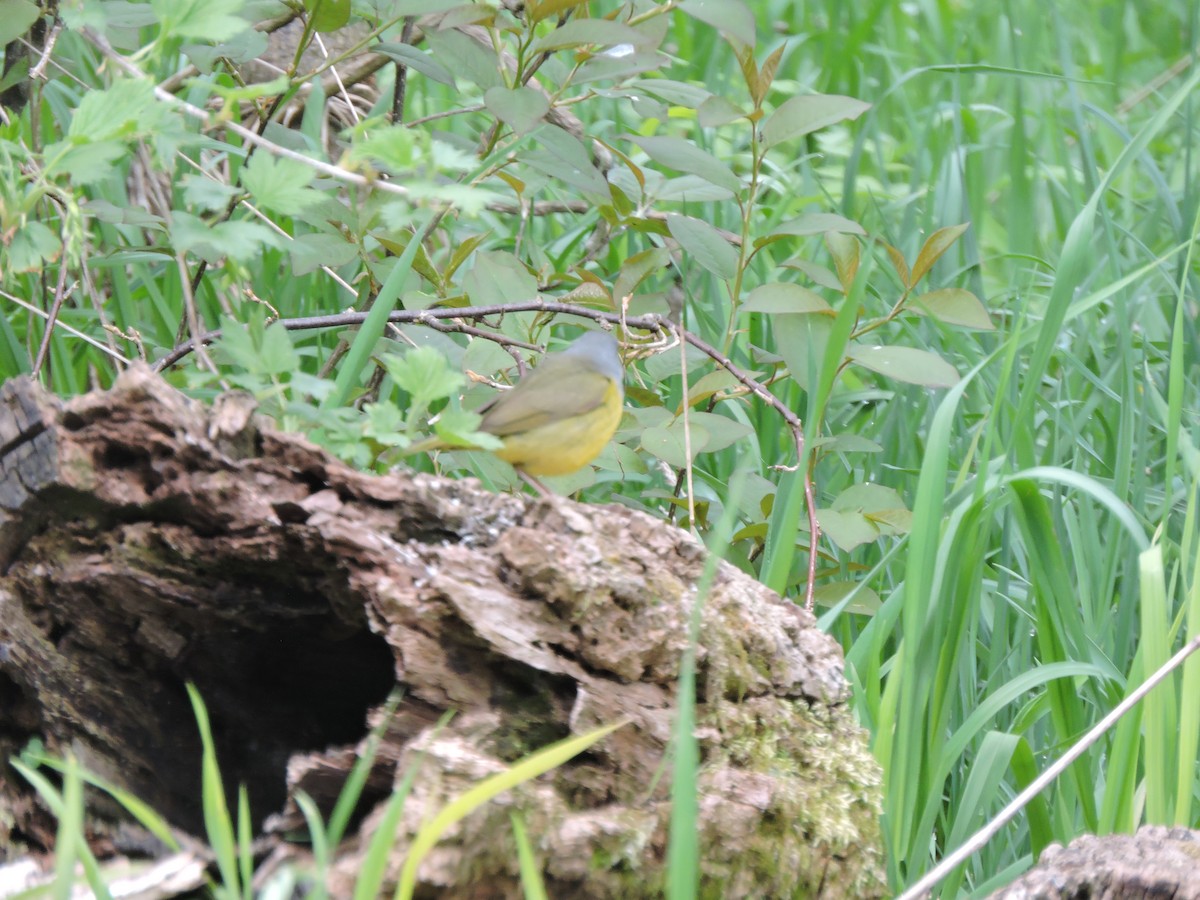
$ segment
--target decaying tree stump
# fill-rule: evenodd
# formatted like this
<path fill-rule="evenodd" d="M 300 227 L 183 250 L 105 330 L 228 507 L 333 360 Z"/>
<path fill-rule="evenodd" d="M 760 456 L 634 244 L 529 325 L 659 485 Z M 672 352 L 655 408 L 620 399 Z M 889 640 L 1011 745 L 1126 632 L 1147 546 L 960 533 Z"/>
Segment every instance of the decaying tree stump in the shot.
<path fill-rule="evenodd" d="M 520 810 L 542 862 L 551 897 L 651 897 L 661 889 L 668 817 L 669 741 L 679 668 L 704 550 L 686 534 L 636 511 L 486 493 L 473 483 L 402 474 L 380 477 L 355 472 L 301 438 L 276 432 L 255 418 L 249 400 L 232 394 L 210 408 L 189 400 L 143 369 L 133 369 L 111 389 L 61 403 L 23 379 L 0 389 L 0 758 L 6 760 L 34 736 L 143 798 L 179 827 L 200 834 L 199 740 L 184 686 L 193 681 L 208 704 L 226 785 L 246 784 L 254 811 L 282 829 L 296 823 L 288 793 L 302 787 L 328 810 L 377 709 L 397 684 L 404 690 L 367 791 L 361 832 L 342 847 L 332 892 L 346 896 L 379 811 L 369 811 L 424 754 L 407 806 L 393 876 L 415 827 L 464 789 L 554 740 L 626 718 L 630 723 L 554 773 L 500 797 L 450 831 L 420 871 L 424 892 L 439 897 L 505 897 L 519 894 L 509 812 Z M 704 608 L 698 675 L 702 876 L 707 897 L 876 897 L 884 894 L 879 830 L 879 771 L 848 708 L 840 651 L 805 614 L 730 566 L 723 566 Z M 46 837 L 46 820 L 23 780 L 6 767 L 0 777 L 0 849 Z M 435 724 L 447 709 L 458 713 L 440 730 Z"/>
<path fill-rule="evenodd" d="M 1147 898 L 1169 898 L 1173 900 L 1200 900 L 1200 832 L 1160 826 L 1144 826 L 1134 835 L 1083 836 L 1064 848 L 1055 844 L 1047 848 L 1035 868 L 1007 887 L 993 894 L 990 900 L 1073 900 L 1077 898 L 1103 898 L 1107 900 L 1143 900 Z"/>

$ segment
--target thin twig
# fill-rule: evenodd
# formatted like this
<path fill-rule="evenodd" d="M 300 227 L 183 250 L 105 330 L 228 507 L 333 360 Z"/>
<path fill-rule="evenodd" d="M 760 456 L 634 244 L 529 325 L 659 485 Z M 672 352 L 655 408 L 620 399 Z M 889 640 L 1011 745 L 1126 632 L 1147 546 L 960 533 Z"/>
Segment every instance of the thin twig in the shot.
<path fill-rule="evenodd" d="M 62 321 L 55 322 L 55 327 L 91 345 L 102 352 L 108 355 L 119 364 L 127 365 L 132 361 L 118 351 L 106 345 Z M 0 297 L 23 308 L 28 312 L 44 319 L 49 319 L 49 313 L 39 308 L 33 304 L 6 291 L 0 290 Z"/>
<path fill-rule="evenodd" d="M 68 269 L 65 250 L 59 262 L 59 276 L 50 309 L 46 317 L 46 326 L 32 368 L 32 374 L 36 377 L 40 372 L 45 361 L 58 318 L 67 293 L 66 284 Z M 65 224 L 64 215 L 64 231 L 62 240 L 64 249 L 66 245 Z"/>
<path fill-rule="evenodd" d="M 49 61 L 59 36 L 63 29 L 62 22 L 56 19 L 54 25 L 44 41 L 41 55 L 38 62 L 29 72 L 29 79 L 45 79 L 44 71 Z"/>
<path fill-rule="evenodd" d="M 412 310 L 395 310 L 388 316 L 389 323 L 413 323 L 428 319 L 480 319 L 520 312 L 543 312 L 561 315 L 572 315 L 618 325 L 621 321 L 620 314 L 573 305 L 533 299 L 522 303 L 460 308 Z M 367 319 L 369 312 L 346 312 L 324 316 L 304 317 L 280 320 L 279 324 L 289 331 L 296 331 L 338 327 L 344 328 L 361 325 Z M 196 339 L 192 338 L 178 345 L 154 365 L 155 371 L 161 371 L 193 352 Z M 659 316 L 648 315 L 628 320 L 631 327 L 660 334 L 666 328 Z M 216 329 L 199 336 L 200 344 L 208 344 L 220 337 L 220 329 Z"/>
<path fill-rule="evenodd" d="M 737 379 L 753 394 L 765 402 L 785 420 L 792 434 L 796 449 L 798 467 L 803 467 L 803 482 L 810 532 L 810 553 L 805 600 L 805 609 L 812 612 L 815 602 L 815 583 L 820 531 L 817 519 L 811 461 L 806 461 L 803 423 L 797 415 L 765 387 L 733 364 L 729 358 L 700 338 L 675 323 L 671 323 L 679 337 L 701 350 Z"/>
<path fill-rule="evenodd" d="M 407 198 L 410 194 L 407 188 L 397 183 L 365 176 L 338 166 L 318 160 L 277 144 L 234 122 L 215 118 L 203 109 L 180 99 L 156 85 L 153 92 L 159 99 L 178 108 L 188 116 L 202 123 L 205 129 L 222 128 L 237 135 L 247 142 L 276 156 L 300 162 L 321 173 L 344 183 L 362 187 L 368 187 Z M 106 57 L 132 77 L 141 79 L 147 77 L 139 68 L 115 50 L 105 37 L 86 26 L 79 32 Z"/>

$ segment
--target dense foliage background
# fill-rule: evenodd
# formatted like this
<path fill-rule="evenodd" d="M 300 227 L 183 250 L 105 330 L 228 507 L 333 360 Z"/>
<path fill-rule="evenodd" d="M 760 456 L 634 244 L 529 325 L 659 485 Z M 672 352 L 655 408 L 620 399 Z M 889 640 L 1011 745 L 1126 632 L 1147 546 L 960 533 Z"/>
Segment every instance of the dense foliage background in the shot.
<path fill-rule="evenodd" d="M 625 503 L 706 534 L 725 505 L 737 506 L 728 558 L 802 604 L 812 587 L 822 625 L 844 645 L 858 711 L 884 769 L 890 877 L 898 891 L 967 837 L 1200 628 L 1196 522 L 1200 427 L 1196 238 L 1198 231 L 1196 5 L 1109 0 L 1070 7 L 1020 0 L 1000 4 L 543 0 L 516 7 L 421 0 L 327 1 L 273 49 L 251 25 L 302 8 L 275 0 L 61 0 L 53 18 L 29 0 L 0 0 L 5 69 L 0 148 L 0 373 L 32 372 L 64 396 L 107 384 L 128 360 L 176 361 L 164 374 L 197 397 L 242 386 L 287 428 L 304 430 L 359 466 L 387 468 L 440 410 L 439 433 L 469 437 L 486 382 L 514 376 L 511 348 L 560 345 L 590 318 L 628 323 L 629 411 L 615 442 L 593 468 L 553 483 L 590 501 Z M 983 895 L 1028 866 L 1047 843 L 1159 822 L 1197 826 L 1200 659 L 1192 660 L 944 883 L 942 896 Z M 483 453 L 453 453 L 413 464 L 472 472 L 499 489 L 513 484 L 512 471 Z M 447 309 L 567 303 L 583 316 L 536 310 L 446 320 Z M 367 85 L 332 78 L 368 45 L 386 62 Z M 352 310 L 372 316 L 299 323 Z M 273 53 L 277 69 L 250 63 Z"/>

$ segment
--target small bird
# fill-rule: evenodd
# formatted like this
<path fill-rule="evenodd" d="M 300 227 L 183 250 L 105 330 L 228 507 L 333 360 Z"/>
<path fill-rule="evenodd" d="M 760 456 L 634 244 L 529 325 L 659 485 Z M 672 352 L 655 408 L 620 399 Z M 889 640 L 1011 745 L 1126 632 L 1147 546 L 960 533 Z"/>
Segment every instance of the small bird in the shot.
<path fill-rule="evenodd" d="M 479 409 L 483 416 L 479 430 L 501 438 L 503 446 L 491 452 L 527 476 L 551 476 L 572 473 L 593 460 L 613 437 L 622 416 L 624 393 L 624 372 L 616 339 L 605 331 L 587 332 L 562 351 L 546 355 L 539 365 L 514 386 Z M 404 455 L 449 447 L 437 438 L 430 438 L 407 447 Z"/>

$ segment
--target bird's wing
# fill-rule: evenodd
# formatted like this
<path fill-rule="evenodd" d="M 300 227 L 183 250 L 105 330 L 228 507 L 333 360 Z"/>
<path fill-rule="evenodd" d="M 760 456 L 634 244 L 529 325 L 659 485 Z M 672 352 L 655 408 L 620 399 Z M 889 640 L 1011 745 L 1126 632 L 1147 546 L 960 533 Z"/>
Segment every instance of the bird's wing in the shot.
<path fill-rule="evenodd" d="M 591 369 L 578 367 L 578 361 L 573 361 L 567 366 L 543 365 L 522 379 L 515 388 L 501 395 L 483 409 L 484 417 L 479 429 L 500 437 L 525 432 L 553 422 L 584 414 L 601 405 L 612 382 L 609 378 Z"/>

